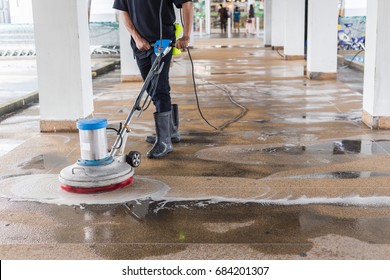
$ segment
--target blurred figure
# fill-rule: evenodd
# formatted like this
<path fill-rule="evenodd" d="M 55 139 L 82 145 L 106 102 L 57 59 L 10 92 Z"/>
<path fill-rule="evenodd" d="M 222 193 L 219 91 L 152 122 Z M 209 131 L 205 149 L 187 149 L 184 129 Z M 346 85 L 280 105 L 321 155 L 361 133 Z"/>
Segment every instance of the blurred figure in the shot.
<path fill-rule="evenodd" d="M 246 33 L 252 33 L 254 29 L 253 27 L 254 25 L 254 9 L 253 4 L 251 4 L 249 9 L 247 22 L 246 27 Z"/>
<path fill-rule="evenodd" d="M 240 22 L 241 12 L 237 6 L 236 6 L 234 10 L 233 17 L 234 15 L 234 32 L 237 32 L 237 29 L 239 33 L 240 31 Z"/>
<path fill-rule="evenodd" d="M 220 20 L 221 29 L 221 33 L 226 32 L 226 27 L 227 23 L 228 15 L 227 9 L 221 4 L 220 5 L 220 9 L 218 11 L 219 16 Z"/>

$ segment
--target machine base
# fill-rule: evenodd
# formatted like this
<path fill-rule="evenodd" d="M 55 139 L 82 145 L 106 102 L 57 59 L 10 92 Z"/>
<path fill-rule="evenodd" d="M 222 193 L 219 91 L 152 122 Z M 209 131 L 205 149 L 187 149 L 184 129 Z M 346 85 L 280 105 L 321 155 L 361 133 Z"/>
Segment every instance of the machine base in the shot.
<path fill-rule="evenodd" d="M 83 166 L 76 163 L 63 169 L 59 176 L 59 180 L 61 183 L 61 188 L 66 191 L 74 193 L 82 193 L 86 194 L 113 190 L 125 187 L 133 182 L 134 169 L 122 158 L 117 158 L 110 164 L 98 166 Z"/>
<path fill-rule="evenodd" d="M 122 182 L 105 186 L 97 187 L 87 187 L 89 188 L 83 187 L 85 188 L 70 186 L 65 184 L 61 184 L 60 188 L 68 192 L 82 194 L 91 194 L 95 193 L 112 191 L 118 189 L 123 188 L 129 185 L 134 181 L 133 177 L 130 177 L 130 178 Z"/>

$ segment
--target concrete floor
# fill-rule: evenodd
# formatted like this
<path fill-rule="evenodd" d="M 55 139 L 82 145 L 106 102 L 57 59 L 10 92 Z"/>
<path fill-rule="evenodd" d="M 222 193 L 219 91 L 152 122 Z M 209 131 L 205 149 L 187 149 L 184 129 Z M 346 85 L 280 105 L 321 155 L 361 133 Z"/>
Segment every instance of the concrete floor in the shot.
<path fill-rule="evenodd" d="M 0 186 L 0 259 L 315 259 L 390 259 L 390 131 L 372 131 L 361 123 L 362 102 L 360 73 L 347 69 L 340 70 L 340 79 L 336 81 L 310 81 L 303 76 L 305 61 L 283 61 L 277 52 L 261 47 L 258 39 L 242 38 L 238 40 L 220 39 L 199 40 L 192 51 L 200 106 L 204 115 L 218 130 L 209 127 L 201 118 L 196 105 L 188 55 L 175 59 L 171 71 L 172 100 L 179 105 L 182 142 L 174 145 L 174 151 L 161 160 L 149 160 L 144 156 L 141 165 L 135 171 L 135 182 L 122 190 L 94 195 L 71 194 L 60 190 L 57 177 L 62 168 L 74 163 L 79 157 L 78 134 L 65 133 L 39 134 L 39 104 L 18 112 L 0 123 L 1 141 L 7 144 L 8 150 L 1 155 Z M 142 83 L 121 83 L 119 69 L 94 79 L 95 116 L 107 118 L 112 127 L 124 120 Z M 150 147 L 143 138 L 154 130 L 151 107 L 139 119 L 133 122 L 126 151 L 136 150 L 145 155 Z M 109 141 L 113 141 L 115 136 L 110 134 Z"/>

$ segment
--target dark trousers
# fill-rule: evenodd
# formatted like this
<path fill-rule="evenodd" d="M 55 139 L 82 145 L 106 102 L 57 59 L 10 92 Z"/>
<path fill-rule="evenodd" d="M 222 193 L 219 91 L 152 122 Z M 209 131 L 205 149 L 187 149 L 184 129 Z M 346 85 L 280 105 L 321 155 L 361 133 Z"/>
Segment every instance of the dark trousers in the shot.
<path fill-rule="evenodd" d="M 227 20 L 222 20 L 220 21 L 221 25 L 221 32 L 226 32 L 227 22 Z"/>
<path fill-rule="evenodd" d="M 169 83 L 169 73 L 170 65 L 172 57 L 172 51 L 165 55 L 160 63 L 164 63 L 163 69 L 159 75 L 157 87 L 154 95 L 152 99 L 154 105 L 157 113 L 167 112 L 171 110 L 170 84 Z M 153 53 L 151 55 L 145 58 L 140 58 L 136 57 L 137 64 L 139 69 L 141 73 L 142 78 L 145 80 L 150 70 L 153 63 L 157 56 Z M 152 93 L 148 91 L 149 94 L 154 94 Z"/>

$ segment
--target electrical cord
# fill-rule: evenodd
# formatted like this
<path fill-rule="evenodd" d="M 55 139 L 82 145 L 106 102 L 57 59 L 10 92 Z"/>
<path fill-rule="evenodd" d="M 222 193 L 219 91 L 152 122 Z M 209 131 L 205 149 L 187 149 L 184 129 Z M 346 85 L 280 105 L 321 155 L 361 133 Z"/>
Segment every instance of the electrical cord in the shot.
<path fill-rule="evenodd" d="M 284 58 L 284 57 L 285 56 L 280 53 L 278 48 L 275 48 L 275 50 L 280 56 Z"/>
<path fill-rule="evenodd" d="M 354 55 L 354 56 L 349 63 L 345 66 L 342 68 L 349 68 L 352 64 L 355 59 L 360 53 L 364 51 L 364 49 L 360 50 Z"/>
<path fill-rule="evenodd" d="M 197 89 L 194 72 L 194 64 L 188 47 L 187 50 L 191 64 L 192 74 L 193 85 L 194 89 L 194 93 L 196 100 L 197 108 L 199 113 L 202 118 L 208 125 L 216 130 L 218 130 L 218 128 L 211 124 L 204 116 L 200 107 L 199 99 L 198 96 Z"/>
<path fill-rule="evenodd" d="M 200 106 L 197 90 L 197 87 L 195 77 L 194 65 L 193 61 L 189 48 L 187 47 L 186 49 L 189 57 L 191 66 L 192 74 L 192 78 L 194 90 L 195 99 L 196 99 L 197 108 L 199 113 L 202 118 L 208 125 L 216 130 L 220 130 L 218 128 L 210 123 L 203 114 L 203 113 Z M 182 9 L 180 9 L 180 18 L 182 26 L 184 26 L 182 13 Z"/>

